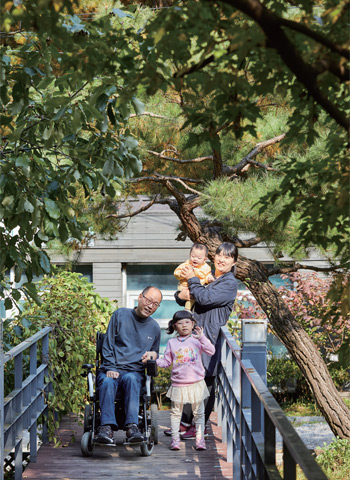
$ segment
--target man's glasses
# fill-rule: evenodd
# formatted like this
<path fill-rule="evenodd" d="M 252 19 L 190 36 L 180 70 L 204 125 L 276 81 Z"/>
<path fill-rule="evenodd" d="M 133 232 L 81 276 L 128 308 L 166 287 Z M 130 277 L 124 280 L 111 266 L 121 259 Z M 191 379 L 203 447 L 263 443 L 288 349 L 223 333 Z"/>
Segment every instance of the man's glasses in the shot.
<path fill-rule="evenodd" d="M 143 294 L 142 293 L 142 297 L 145 299 L 145 303 L 148 305 L 152 305 L 152 306 L 157 309 L 160 305 L 160 303 L 156 302 L 154 302 L 147 297 Z"/>

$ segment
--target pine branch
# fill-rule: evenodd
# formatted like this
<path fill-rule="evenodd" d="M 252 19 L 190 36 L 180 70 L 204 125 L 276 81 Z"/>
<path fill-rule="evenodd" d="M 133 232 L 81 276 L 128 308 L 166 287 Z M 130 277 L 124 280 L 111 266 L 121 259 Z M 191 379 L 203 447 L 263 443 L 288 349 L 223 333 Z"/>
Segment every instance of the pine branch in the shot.
<path fill-rule="evenodd" d="M 150 117 L 163 119 L 172 120 L 170 119 L 172 118 L 161 115 L 152 113 L 153 112 L 147 112 L 147 111 L 140 114 L 130 114 L 129 117 L 130 118 L 138 117 L 143 116 L 148 116 Z"/>
<path fill-rule="evenodd" d="M 174 181 L 179 183 L 185 188 L 189 191 L 197 195 L 202 195 L 197 191 L 188 186 L 185 182 L 198 183 L 205 183 L 201 180 L 192 179 L 170 176 L 165 176 L 154 172 L 154 177 L 140 177 L 133 179 L 128 180 L 129 183 L 140 183 L 144 181 L 147 181 L 163 183 L 170 193 L 175 197 L 179 204 L 184 204 L 186 201 L 186 196 L 175 187 L 171 182 Z"/>
<path fill-rule="evenodd" d="M 302 57 L 288 37 L 282 27 L 287 26 L 285 21 L 267 8 L 258 0 L 221 0 L 225 3 L 241 11 L 251 18 L 260 26 L 270 43 L 276 50 L 283 61 L 317 103 L 336 121 L 338 125 L 349 131 L 349 123 L 346 114 L 337 107 L 319 88 L 317 82 L 317 77 L 318 73 L 304 61 Z M 323 37 L 316 34 L 318 41 L 322 40 L 322 44 L 328 43 L 329 49 L 330 46 L 343 56 L 349 57 L 346 50 L 337 47 Z M 303 26 L 304 33 L 312 31 Z M 297 28 L 295 21 L 288 25 Z"/>
<path fill-rule="evenodd" d="M 321 44 L 325 46 L 334 52 L 338 54 L 347 59 L 349 58 L 349 50 L 340 46 L 330 41 L 329 38 L 318 32 L 312 30 L 303 24 L 294 21 L 279 17 L 278 18 L 276 14 L 276 17 L 281 25 L 291 29 L 299 32 Z"/>
<path fill-rule="evenodd" d="M 237 237 L 235 240 L 235 245 L 239 247 L 240 248 L 249 248 L 253 246 L 258 245 L 262 241 L 261 237 L 257 236 L 256 236 L 246 240 L 241 240 L 241 239 Z"/>
<path fill-rule="evenodd" d="M 162 159 L 163 159 L 175 162 L 180 164 L 197 163 L 208 160 L 213 160 L 213 156 L 212 155 L 208 156 L 200 157 L 195 158 L 186 160 L 182 160 L 164 155 L 163 156 L 163 152 L 161 153 L 156 152 L 151 150 L 145 150 L 149 153 Z"/>
<path fill-rule="evenodd" d="M 143 181 L 154 181 L 163 182 L 166 180 L 173 180 L 177 181 L 180 180 L 184 182 L 195 183 L 199 184 L 204 183 L 204 181 L 199 179 L 193 179 L 184 177 L 174 176 L 166 176 L 159 174 L 156 172 L 154 172 L 154 176 L 137 177 L 132 179 L 128 179 L 128 183 L 139 183 Z"/>
<path fill-rule="evenodd" d="M 160 196 L 161 195 L 156 195 L 153 199 L 152 201 L 141 207 L 137 210 L 134 210 L 133 212 L 125 214 L 110 214 L 105 217 L 106 218 L 113 218 L 117 219 L 128 218 L 135 216 L 147 210 L 159 200 Z"/>
<path fill-rule="evenodd" d="M 271 269 L 268 270 L 268 275 L 269 277 L 273 275 L 280 274 L 286 274 L 295 272 L 299 270 L 310 270 L 318 272 L 333 272 L 335 271 L 344 269 L 344 266 L 342 265 L 326 267 L 319 267 L 308 265 L 302 265 L 298 263 L 295 263 L 294 265 L 286 267 L 275 267 Z"/>
<path fill-rule="evenodd" d="M 260 168 L 264 169 L 268 171 L 273 171 L 277 172 L 278 170 L 274 168 L 270 165 L 267 165 L 257 161 L 253 160 L 249 160 L 249 164 L 253 165 Z"/>
<path fill-rule="evenodd" d="M 201 180 L 188 179 L 184 179 L 180 177 L 171 176 L 167 176 L 161 175 L 155 172 L 155 175 L 163 180 L 168 181 L 175 181 L 181 184 L 184 188 L 193 193 L 197 195 L 201 195 L 201 193 L 194 189 L 188 186 L 184 181 L 188 181 L 198 183 L 203 183 L 203 181 Z"/>
<path fill-rule="evenodd" d="M 232 167 L 228 166 L 225 166 L 225 171 L 230 178 L 240 173 L 248 164 L 252 164 L 268 170 L 272 170 L 277 171 L 272 167 L 253 160 L 261 151 L 270 146 L 281 141 L 285 138 L 286 134 L 281 134 L 281 135 L 257 144 L 256 145 L 253 150 L 236 165 Z"/>
<path fill-rule="evenodd" d="M 190 67 L 183 68 L 175 73 L 173 76 L 175 78 L 181 78 L 185 76 L 198 71 L 202 69 L 217 59 L 215 57 L 213 54 L 201 60 L 196 64 L 195 64 Z M 230 55 L 231 53 L 235 52 L 237 48 L 236 44 L 232 45 L 229 45 L 226 51 L 226 55 Z"/>

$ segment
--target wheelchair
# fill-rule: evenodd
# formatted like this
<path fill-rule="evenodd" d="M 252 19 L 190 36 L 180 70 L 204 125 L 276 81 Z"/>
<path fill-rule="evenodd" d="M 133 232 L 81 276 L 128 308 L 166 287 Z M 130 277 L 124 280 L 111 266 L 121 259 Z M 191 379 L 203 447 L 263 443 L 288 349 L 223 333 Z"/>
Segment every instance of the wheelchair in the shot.
<path fill-rule="evenodd" d="M 84 372 L 80 375 L 87 377 L 87 381 L 89 404 L 85 404 L 83 425 L 84 431 L 81 440 L 81 451 L 84 457 L 92 457 L 95 445 L 111 447 L 115 447 L 117 444 L 101 444 L 96 441 L 97 430 L 100 425 L 100 410 L 98 392 L 96 385 L 97 372 L 103 361 L 102 354 L 102 347 L 105 334 L 97 331 L 96 340 L 96 364 L 83 364 Z M 138 427 L 143 437 L 143 441 L 135 443 L 131 443 L 125 438 L 122 445 L 139 446 L 143 457 L 152 455 L 154 446 L 158 444 L 158 409 L 156 404 L 151 404 L 151 396 L 153 384 L 153 379 L 157 374 L 157 366 L 155 360 L 149 360 L 146 365 L 145 378 L 145 383 L 140 392 L 139 417 Z M 118 426 L 125 425 L 125 412 L 122 392 L 118 391 L 115 403 L 115 413 Z M 96 375 L 93 374 L 94 366 L 96 369 Z"/>

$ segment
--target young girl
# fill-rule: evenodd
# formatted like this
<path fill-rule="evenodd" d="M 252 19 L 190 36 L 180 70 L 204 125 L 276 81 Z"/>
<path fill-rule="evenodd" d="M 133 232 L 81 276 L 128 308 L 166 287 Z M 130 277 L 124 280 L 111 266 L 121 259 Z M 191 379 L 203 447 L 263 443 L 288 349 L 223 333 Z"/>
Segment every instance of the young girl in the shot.
<path fill-rule="evenodd" d="M 166 368 L 172 365 L 171 382 L 171 386 L 166 394 L 172 401 L 171 424 L 171 450 L 180 450 L 180 422 L 184 403 L 191 403 L 196 429 L 196 450 L 206 450 L 204 435 L 204 399 L 208 397 L 209 393 L 204 380 L 205 372 L 202 362 L 201 355 L 204 352 L 209 355 L 215 354 L 215 348 L 211 343 L 203 334 L 203 329 L 195 325 L 195 321 L 190 311 L 184 310 L 175 313 L 168 325 L 167 333 L 171 334 L 175 331 L 179 334 L 168 341 L 163 359 L 157 359 L 157 365 L 162 368 Z"/>

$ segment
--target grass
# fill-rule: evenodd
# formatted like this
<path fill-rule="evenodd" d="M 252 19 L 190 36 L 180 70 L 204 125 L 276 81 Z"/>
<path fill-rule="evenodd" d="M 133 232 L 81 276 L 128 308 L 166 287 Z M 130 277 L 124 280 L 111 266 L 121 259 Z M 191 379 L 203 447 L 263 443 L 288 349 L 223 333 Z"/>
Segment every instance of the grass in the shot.
<path fill-rule="evenodd" d="M 329 445 L 324 444 L 323 448 L 318 448 L 316 452 L 316 460 L 329 480 L 350 480 L 350 442 L 347 440 L 337 438 Z M 321 416 L 321 413 L 314 402 L 299 401 L 293 402 L 287 402 L 280 404 L 281 407 L 287 416 L 297 416 L 301 417 L 306 416 Z M 297 466 L 297 480 L 306 480 L 306 478 L 299 466 Z M 346 398 L 344 401 L 348 408 L 350 408 L 350 399 Z M 277 467 L 282 475 L 282 466 Z"/>
<path fill-rule="evenodd" d="M 287 416 L 320 416 L 322 415 L 320 411 L 317 407 L 315 403 L 299 401 L 295 402 L 286 402 L 279 405 Z"/>

